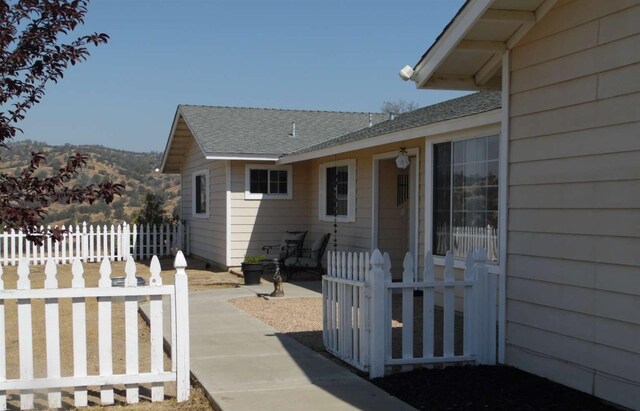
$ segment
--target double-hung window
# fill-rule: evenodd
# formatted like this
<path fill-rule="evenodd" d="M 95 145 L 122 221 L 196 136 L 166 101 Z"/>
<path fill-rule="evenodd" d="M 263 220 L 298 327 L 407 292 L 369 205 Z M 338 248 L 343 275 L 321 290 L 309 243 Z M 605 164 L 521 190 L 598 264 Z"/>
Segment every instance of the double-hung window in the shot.
<path fill-rule="evenodd" d="M 260 165 L 245 165 L 245 199 L 292 199 L 292 166 Z"/>
<path fill-rule="evenodd" d="M 342 222 L 351 222 L 355 221 L 356 202 L 355 197 L 356 190 L 355 186 L 356 182 L 356 160 L 341 160 L 335 162 L 325 163 L 320 165 L 319 198 L 319 219 L 323 221 L 331 221 L 336 220 Z"/>
<path fill-rule="evenodd" d="M 208 218 L 209 214 L 209 204 L 210 200 L 209 187 L 209 174 L 208 170 L 201 170 L 203 171 L 194 172 L 192 176 L 192 213 L 194 217 L 203 218 Z"/>
<path fill-rule="evenodd" d="M 488 261 L 498 262 L 498 233 L 499 209 L 498 205 L 499 171 L 499 135 L 433 144 L 433 189 L 432 242 L 434 255 L 445 255 L 450 249 L 455 257 L 465 258 L 467 252 L 481 247 L 486 250 Z"/>

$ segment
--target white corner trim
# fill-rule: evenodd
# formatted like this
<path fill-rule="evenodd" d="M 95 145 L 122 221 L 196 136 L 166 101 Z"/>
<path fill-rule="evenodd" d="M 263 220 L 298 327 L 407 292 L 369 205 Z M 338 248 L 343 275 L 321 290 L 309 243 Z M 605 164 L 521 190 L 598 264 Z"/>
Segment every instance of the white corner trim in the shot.
<path fill-rule="evenodd" d="M 227 267 L 231 266 L 231 203 L 231 161 L 227 160 L 225 163 L 226 181 L 225 180 L 226 192 L 226 233 L 225 237 L 226 241 L 226 250 L 225 263 Z"/>
<path fill-rule="evenodd" d="M 463 130 L 477 128 L 492 125 L 498 127 L 502 119 L 501 109 L 495 109 L 490 111 L 453 119 L 431 124 L 398 131 L 374 137 L 364 139 L 327 148 L 299 154 L 293 154 L 284 156 L 276 163 L 281 164 L 286 164 L 334 155 L 367 148 L 409 140 L 413 139 L 426 137 L 431 138 L 446 134 L 456 133 Z"/>
<path fill-rule="evenodd" d="M 501 130 L 499 144 L 500 165 L 499 170 L 500 181 L 498 193 L 499 209 L 503 211 L 498 215 L 499 227 L 499 258 L 500 262 L 499 281 L 498 310 L 498 363 L 505 363 L 506 327 L 506 280 L 508 260 L 507 246 L 508 232 L 508 196 L 509 146 L 509 134 L 510 130 L 509 126 L 510 86 L 510 52 L 506 52 L 503 57 L 502 70 L 502 103 L 504 108 L 502 113 L 503 117 L 501 125 Z"/>
<path fill-rule="evenodd" d="M 442 35 L 425 56 L 419 61 L 414 70 L 414 73 L 411 79 L 415 83 L 417 88 L 422 87 L 450 54 L 457 45 L 495 0 L 472 0 L 454 19 L 450 26 Z"/>
<path fill-rule="evenodd" d="M 290 165 L 255 164 L 254 164 L 245 164 L 245 187 L 244 196 L 245 200 L 289 200 L 293 198 L 293 167 Z M 287 194 L 257 193 L 250 193 L 250 174 L 251 170 L 257 170 L 283 170 L 287 171 Z"/>
<path fill-rule="evenodd" d="M 160 168 L 161 172 L 164 173 L 165 166 L 170 148 L 173 141 L 175 131 L 179 120 L 180 113 L 179 108 L 176 111 L 168 139 L 165 148 Z"/>
<path fill-rule="evenodd" d="M 331 222 L 335 221 L 344 223 L 356 221 L 356 175 L 357 171 L 356 168 L 357 164 L 356 159 L 346 159 L 329 162 L 326 162 L 319 165 L 319 190 L 318 207 L 319 213 L 318 217 L 320 221 L 327 221 Z M 347 208 L 347 216 L 341 216 L 327 215 L 326 192 L 326 172 L 328 168 L 337 167 L 348 166 L 348 185 Z"/>
<path fill-rule="evenodd" d="M 199 219 L 208 219 L 210 214 L 211 202 L 211 191 L 212 183 L 210 177 L 210 173 L 208 169 L 192 172 L 192 217 Z M 196 176 L 202 176 L 203 174 L 206 178 L 206 213 L 196 213 Z"/>

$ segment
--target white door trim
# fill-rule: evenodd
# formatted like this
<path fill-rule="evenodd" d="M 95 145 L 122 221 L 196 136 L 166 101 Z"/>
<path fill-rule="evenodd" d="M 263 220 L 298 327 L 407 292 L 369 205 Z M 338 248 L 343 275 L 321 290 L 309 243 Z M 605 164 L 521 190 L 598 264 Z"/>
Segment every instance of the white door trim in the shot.
<path fill-rule="evenodd" d="M 411 179 L 410 196 L 411 201 L 410 220 L 410 226 L 412 229 L 409 239 L 409 248 L 414 258 L 414 267 L 418 267 L 419 219 L 419 197 L 420 155 L 420 151 L 419 147 L 405 149 L 409 157 L 415 157 L 414 162 L 411 167 L 413 174 L 410 178 Z M 392 159 L 398 155 L 398 151 L 393 151 L 373 155 L 372 168 L 372 216 L 371 251 L 375 250 L 378 246 L 378 225 L 379 203 L 378 199 L 379 189 L 379 179 L 378 175 L 379 171 L 379 160 Z M 419 271 L 415 270 L 416 274 Z"/>

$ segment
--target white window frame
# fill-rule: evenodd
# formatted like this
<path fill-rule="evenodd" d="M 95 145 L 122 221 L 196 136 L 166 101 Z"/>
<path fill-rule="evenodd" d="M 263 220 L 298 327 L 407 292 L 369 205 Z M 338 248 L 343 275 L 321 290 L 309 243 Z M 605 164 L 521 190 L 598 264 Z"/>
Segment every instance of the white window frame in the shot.
<path fill-rule="evenodd" d="M 210 173 L 208 169 L 196 171 L 192 173 L 192 216 L 195 218 L 204 219 L 208 219 L 210 214 L 211 200 L 211 188 L 212 186 L 210 178 Z M 203 175 L 206 177 L 207 184 L 206 187 L 206 213 L 196 213 L 196 178 Z"/>
<path fill-rule="evenodd" d="M 245 200 L 282 199 L 293 199 L 293 170 L 292 166 L 288 165 L 253 164 L 247 164 L 245 167 Z M 287 171 L 287 193 L 250 193 L 250 178 L 251 170 L 265 170 L 269 171 L 274 170 L 282 170 Z"/>
<path fill-rule="evenodd" d="M 334 221 L 346 223 L 356 221 L 356 159 L 341 160 L 323 163 L 319 165 L 319 221 Z M 327 215 L 326 193 L 326 174 L 328 168 L 343 166 L 348 166 L 348 185 L 347 208 L 347 215 L 341 216 Z"/>
<path fill-rule="evenodd" d="M 433 249 L 433 237 L 432 233 L 433 225 L 433 146 L 440 143 L 467 140 L 498 135 L 501 143 L 503 138 L 500 128 L 492 127 L 487 129 L 473 131 L 453 136 L 450 135 L 446 137 L 426 139 L 425 169 L 425 253 Z M 499 193 L 499 214 L 498 218 L 499 224 L 503 224 L 504 220 L 501 215 L 507 212 L 506 205 L 501 198 L 500 193 L 506 190 L 506 177 L 503 169 L 502 162 L 506 161 L 504 155 L 502 147 L 499 152 L 499 183 L 498 187 Z M 500 256 L 498 263 L 491 262 L 487 262 L 488 271 L 492 273 L 499 274 L 504 264 L 504 260 L 502 252 L 502 247 L 506 247 L 506 239 L 501 228 L 498 228 L 499 257 Z M 454 268 L 465 269 L 465 259 L 454 257 Z M 445 257 L 433 255 L 434 264 L 438 266 L 445 266 Z"/>

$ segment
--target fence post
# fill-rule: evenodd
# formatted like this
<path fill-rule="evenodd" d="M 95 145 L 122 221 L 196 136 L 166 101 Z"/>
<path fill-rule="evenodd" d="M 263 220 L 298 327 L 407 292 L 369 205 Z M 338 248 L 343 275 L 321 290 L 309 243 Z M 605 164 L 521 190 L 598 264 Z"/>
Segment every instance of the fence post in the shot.
<path fill-rule="evenodd" d="M 371 293 L 371 298 L 369 303 L 371 319 L 370 342 L 370 354 L 369 358 L 370 362 L 369 374 L 370 378 L 375 378 L 384 376 L 385 360 L 385 328 L 388 324 L 385 324 L 385 272 L 383 268 L 385 261 L 380 251 L 376 248 L 371 257 L 371 271 L 369 288 Z"/>
<path fill-rule="evenodd" d="M 185 270 L 187 266 L 185 258 L 182 252 L 178 251 L 174 262 L 175 274 L 175 302 L 176 322 L 173 327 L 176 331 L 176 353 L 177 401 L 182 402 L 187 401 L 189 397 L 190 385 L 189 335 L 189 311 L 188 288 L 188 278 Z"/>

